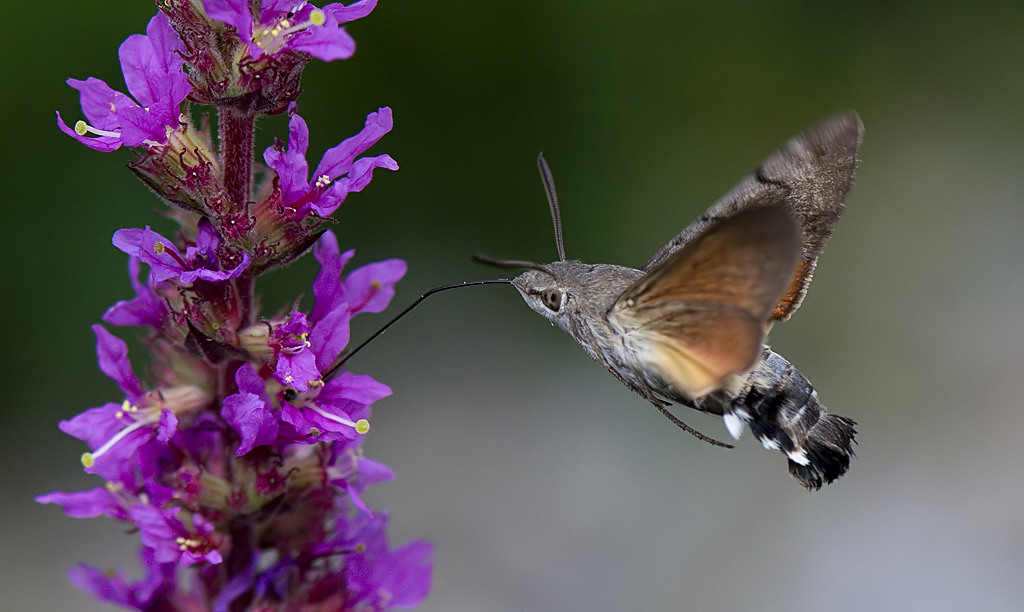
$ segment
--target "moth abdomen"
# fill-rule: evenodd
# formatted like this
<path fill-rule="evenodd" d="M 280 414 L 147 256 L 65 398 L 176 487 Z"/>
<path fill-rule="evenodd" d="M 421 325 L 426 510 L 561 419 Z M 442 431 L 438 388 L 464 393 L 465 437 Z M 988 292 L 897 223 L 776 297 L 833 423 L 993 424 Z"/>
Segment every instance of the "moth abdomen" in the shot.
<path fill-rule="evenodd" d="M 765 448 L 780 451 L 787 455 L 790 473 L 807 489 L 816 489 L 837 479 L 847 471 L 853 454 L 852 446 L 855 441 L 855 422 L 847 417 L 827 413 L 811 383 L 785 359 L 766 347 L 759 361 L 736 393 L 722 389 L 700 400 L 697 407 L 702 410 L 722 414 L 730 433 L 737 439 L 745 423 Z"/>

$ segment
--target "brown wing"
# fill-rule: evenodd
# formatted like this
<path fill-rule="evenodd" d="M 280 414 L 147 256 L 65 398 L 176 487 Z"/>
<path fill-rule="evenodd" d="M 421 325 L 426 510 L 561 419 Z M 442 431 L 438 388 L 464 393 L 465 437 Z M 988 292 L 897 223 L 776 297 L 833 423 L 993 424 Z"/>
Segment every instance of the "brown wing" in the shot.
<path fill-rule="evenodd" d="M 664 378 L 691 397 L 698 397 L 718 387 L 727 376 L 745 371 L 753 365 L 759 355 L 770 315 L 793 276 L 800 253 L 799 229 L 784 207 L 776 205 L 744 210 L 719 222 L 681 248 L 623 292 L 609 311 L 609 319 L 629 335 L 638 354 Z"/>
<path fill-rule="evenodd" d="M 786 320 L 797 310 L 805 295 L 819 255 L 844 209 L 845 201 L 852 184 L 858 149 L 863 135 L 863 125 L 855 111 L 847 111 L 825 121 L 798 135 L 764 161 L 762 165 L 713 205 L 700 217 L 653 255 L 643 266 L 643 271 L 653 270 L 714 223 L 746 209 L 781 201 L 800 226 L 801 238 L 801 253 L 800 262 L 783 295 L 773 309 L 772 320 Z"/>

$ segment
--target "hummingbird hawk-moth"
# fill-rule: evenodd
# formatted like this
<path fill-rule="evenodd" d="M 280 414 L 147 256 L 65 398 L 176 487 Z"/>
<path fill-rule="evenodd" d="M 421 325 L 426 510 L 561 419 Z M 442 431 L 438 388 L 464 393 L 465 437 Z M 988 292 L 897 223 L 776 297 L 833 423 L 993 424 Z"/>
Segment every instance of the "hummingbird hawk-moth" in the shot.
<path fill-rule="evenodd" d="M 779 450 L 787 456 L 790 473 L 807 489 L 817 489 L 843 475 L 849 467 L 856 430 L 854 420 L 826 412 L 809 380 L 763 342 L 774 321 L 786 321 L 802 303 L 820 252 L 842 213 L 852 181 L 864 127 L 855 111 L 847 111 L 818 124 L 792 139 L 691 224 L 652 255 L 640 269 L 566 260 L 561 234 L 560 214 L 551 176 L 543 157 L 538 160 L 553 218 L 559 260 L 545 265 L 477 256 L 479 262 L 527 270 L 511 281 L 530 307 L 570 334 L 597 363 L 683 428 L 708 442 L 727 446 L 693 430 L 666 409 L 672 402 L 723 417 L 728 432 L 737 440 L 746 424 L 765 448 Z"/>

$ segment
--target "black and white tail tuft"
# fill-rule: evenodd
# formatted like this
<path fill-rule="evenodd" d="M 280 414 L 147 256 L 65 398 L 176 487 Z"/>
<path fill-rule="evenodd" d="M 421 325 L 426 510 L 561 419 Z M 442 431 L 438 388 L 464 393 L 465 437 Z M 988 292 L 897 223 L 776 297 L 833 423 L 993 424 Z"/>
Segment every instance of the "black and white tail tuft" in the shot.
<path fill-rule="evenodd" d="M 738 438 L 745 424 L 749 426 L 754 436 L 768 449 L 779 450 L 787 455 L 790 473 L 805 487 L 812 490 L 834 481 L 846 472 L 854 455 L 852 447 L 855 442 L 855 421 L 846 417 L 826 413 L 809 381 L 786 360 L 766 347 L 761 360 L 747 378 L 743 389 L 737 394 L 713 394 L 704 399 L 704 403 L 721 402 L 720 409 L 728 429 L 734 438 Z"/>

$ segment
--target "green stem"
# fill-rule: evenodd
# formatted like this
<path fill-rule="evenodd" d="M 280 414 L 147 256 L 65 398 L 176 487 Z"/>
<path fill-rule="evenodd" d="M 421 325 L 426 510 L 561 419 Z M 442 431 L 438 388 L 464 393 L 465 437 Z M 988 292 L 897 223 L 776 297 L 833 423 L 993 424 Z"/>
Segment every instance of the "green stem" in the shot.
<path fill-rule="evenodd" d="M 224 186 L 231 200 L 231 213 L 242 213 L 246 211 L 252 192 L 252 183 L 255 115 L 229 107 L 219 107 L 219 136 L 224 176 Z"/>

